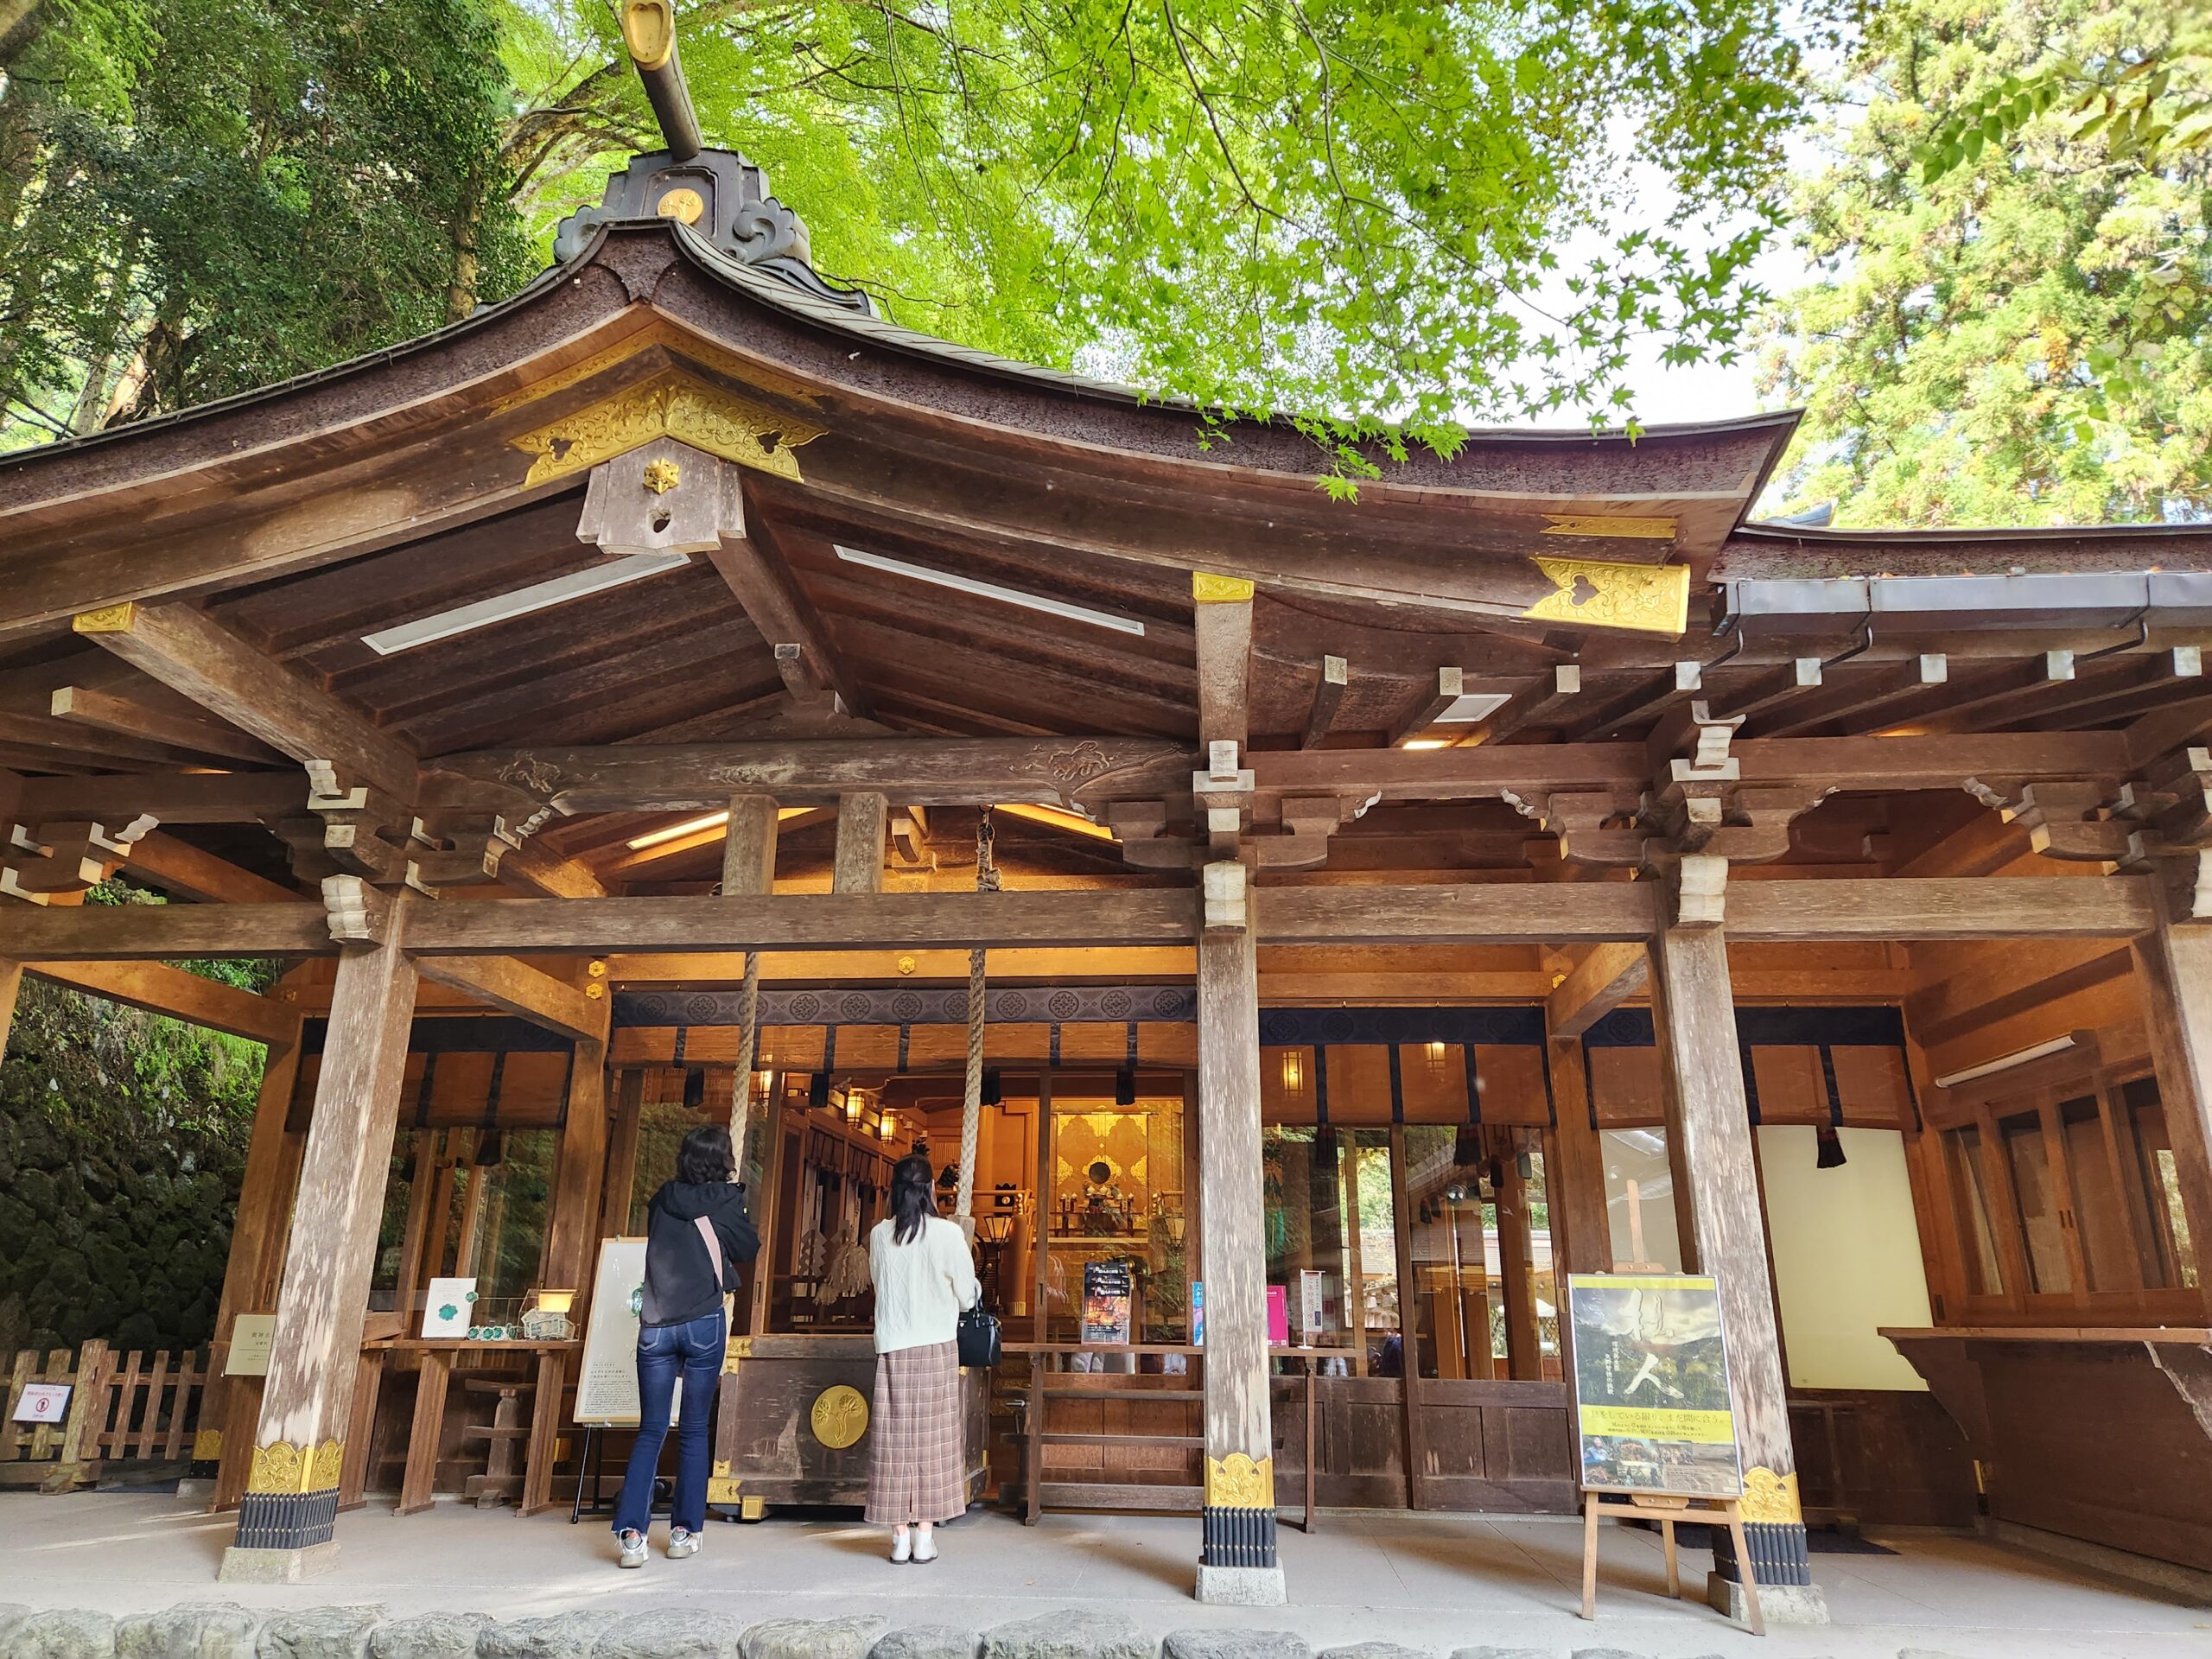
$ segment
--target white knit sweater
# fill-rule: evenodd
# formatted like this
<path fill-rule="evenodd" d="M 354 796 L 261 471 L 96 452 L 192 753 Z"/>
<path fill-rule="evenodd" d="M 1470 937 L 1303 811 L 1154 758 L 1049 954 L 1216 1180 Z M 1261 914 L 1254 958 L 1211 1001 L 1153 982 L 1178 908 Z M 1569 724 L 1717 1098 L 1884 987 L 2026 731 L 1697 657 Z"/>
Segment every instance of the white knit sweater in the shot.
<path fill-rule="evenodd" d="M 937 1217 L 925 1217 L 922 1233 L 905 1245 L 894 1243 L 892 1220 L 879 1222 L 869 1234 L 870 1274 L 875 1289 L 874 1346 L 879 1354 L 955 1340 L 959 1312 L 974 1305 L 981 1293 L 966 1240 L 957 1224 Z"/>

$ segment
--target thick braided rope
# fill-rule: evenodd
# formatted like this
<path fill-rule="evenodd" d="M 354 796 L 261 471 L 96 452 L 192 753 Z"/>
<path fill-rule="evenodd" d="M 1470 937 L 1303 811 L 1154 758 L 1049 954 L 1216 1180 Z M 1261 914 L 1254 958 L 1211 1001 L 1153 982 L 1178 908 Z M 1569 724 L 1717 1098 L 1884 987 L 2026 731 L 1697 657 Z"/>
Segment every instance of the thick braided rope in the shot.
<path fill-rule="evenodd" d="M 760 952 L 750 950 L 745 953 L 739 1050 L 729 1121 L 729 1127 L 737 1179 L 746 1179 L 746 1145 L 752 1108 L 752 1077 L 756 1065 L 760 988 Z"/>
<path fill-rule="evenodd" d="M 979 1138 L 986 1022 L 986 950 L 977 946 L 969 952 L 966 1069 L 956 1217 L 965 1231 L 973 1236 L 972 1198 Z M 992 863 L 993 829 L 989 808 L 986 806 L 979 821 L 976 841 L 977 891 L 997 891 L 997 875 Z"/>

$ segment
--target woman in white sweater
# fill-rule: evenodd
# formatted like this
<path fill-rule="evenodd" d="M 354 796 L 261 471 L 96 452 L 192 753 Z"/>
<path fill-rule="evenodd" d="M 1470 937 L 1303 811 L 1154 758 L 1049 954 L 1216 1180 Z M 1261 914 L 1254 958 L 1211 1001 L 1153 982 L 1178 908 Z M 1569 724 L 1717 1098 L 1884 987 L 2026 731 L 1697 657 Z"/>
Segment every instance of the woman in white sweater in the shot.
<path fill-rule="evenodd" d="M 960 1516 L 966 1507 L 957 1338 L 958 1315 L 977 1301 L 980 1292 L 966 1238 L 958 1226 L 935 1215 L 932 1172 L 926 1158 L 909 1155 L 893 1166 L 889 1216 L 873 1229 L 869 1241 L 871 1277 L 875 1289 L 874 1344 L 878 1357 L 873 1412 L 868 1521 L 893 1527 L 892 1560 L 926 1562 L 938 1559 L 932 1524 Z"/>

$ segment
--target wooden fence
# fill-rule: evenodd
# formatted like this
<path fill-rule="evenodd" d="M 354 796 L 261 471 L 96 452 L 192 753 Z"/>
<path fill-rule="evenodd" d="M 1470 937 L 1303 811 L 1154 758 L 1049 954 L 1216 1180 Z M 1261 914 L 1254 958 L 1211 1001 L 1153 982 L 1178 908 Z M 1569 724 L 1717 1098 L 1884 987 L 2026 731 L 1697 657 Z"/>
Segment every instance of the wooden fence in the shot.
<path fill-rule="evenodd" d="M 200 1452 L 200 1411 L 217 1370 L 207 1348 L 181 1354 L 133 1351 L 119 1355 L 95 1339 L 73 1357 L 67 1349 L 18 1352 L 8 1376 L 5 1421 L 0 1421 L 0 1486 L 36 1485 L 48 1492 L 67 1491 L 130 1465 L 146 1470 L 189 1463 Z M 19 1424 L 13 1420 L 25 1386 L 33 1382 L 66 1382 L 73 1387 L 66 1421 L 59 1426 Z"/>

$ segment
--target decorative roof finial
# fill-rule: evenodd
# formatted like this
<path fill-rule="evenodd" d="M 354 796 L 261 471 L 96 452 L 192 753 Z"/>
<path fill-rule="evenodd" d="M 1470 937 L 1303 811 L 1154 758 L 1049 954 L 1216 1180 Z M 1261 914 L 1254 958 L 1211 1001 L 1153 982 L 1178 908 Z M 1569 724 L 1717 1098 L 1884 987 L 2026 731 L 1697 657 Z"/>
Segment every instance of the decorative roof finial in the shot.
<path fill-rule="evenodd" d="M 623 171 L 611 177 L 601 204 L 580 209 L 560 223 L 554 244 L 555 258 L 563 264 L 582 255 L 598 226 L 612 220 L 672 218 L 690 228 L 721 254 L 768 272 L 795 287 L 863 315 L 874 313 L 867 295 L 831 286 L 813 271 L 805 226 L 793 212 L 770 195 L 764 171 L 734 151 L 706 148 L 683 76 L 677 48 L 673 0 L 625 0 L 621 16 L 623 35 L 668 148 L 634 157 Z"/>

